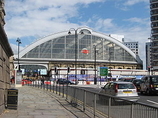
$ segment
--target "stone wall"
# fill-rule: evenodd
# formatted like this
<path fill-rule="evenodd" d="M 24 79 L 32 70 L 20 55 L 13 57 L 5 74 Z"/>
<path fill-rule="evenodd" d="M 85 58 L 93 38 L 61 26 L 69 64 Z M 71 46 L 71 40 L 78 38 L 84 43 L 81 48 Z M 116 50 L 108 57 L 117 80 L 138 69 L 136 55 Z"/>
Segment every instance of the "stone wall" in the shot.
<path fill-rule="evenodd" d="M 9 59 L 7 55 L 4 51 L 1 45 L 0 47 L 0 113 L 2 113 L 4 111 L 7 99 L 7 89 L 11 88 L 10 87 L 10 68 L 9 70 L 10 66 Z"/>
<path fill-rule="evenodd" d="M 7 91 L 10 87 L 10 62 L 9 60 L 12 55 L 13 57 L 13 53 L 7 38 L 7 36 L 4 30 L 4 27 L 3 27 L 5 23 L 4 18 L 5 13 L 4 8 L 4 1 L 2 0 L 0 0 L 0 114 L 4 112 L 7 100 Z"/>

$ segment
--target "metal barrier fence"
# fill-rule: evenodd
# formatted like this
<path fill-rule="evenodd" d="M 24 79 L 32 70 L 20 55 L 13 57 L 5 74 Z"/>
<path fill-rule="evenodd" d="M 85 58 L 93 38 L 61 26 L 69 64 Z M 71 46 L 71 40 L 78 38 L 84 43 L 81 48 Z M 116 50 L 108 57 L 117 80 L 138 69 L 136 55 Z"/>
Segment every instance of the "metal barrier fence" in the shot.
<path fill-rule="evenodd" d="M 76 107 L 82 110 L 83 112 L 88 113 L 89 113 L 95 117 L 93 118 L 158 118 L 158 107 L 156 107 L 144 104 L 143 103 L 133 102 L 121 99 L 116 98 L 112 96 L 109 96 L 95 92 L 90 91 L 85 88 L 81 88 L 76 86 L 63 85 L 54 83 L 50 81 L 46 84 L 40 85 L 42 84 L 38 81 L 35 81 L 26 85 L 31 85 L 31 86 L 40 88 L 45 90 L 50 91 L 57 94 L 62 97 L 65 97 L 68 102 L 74 107 Z"/>

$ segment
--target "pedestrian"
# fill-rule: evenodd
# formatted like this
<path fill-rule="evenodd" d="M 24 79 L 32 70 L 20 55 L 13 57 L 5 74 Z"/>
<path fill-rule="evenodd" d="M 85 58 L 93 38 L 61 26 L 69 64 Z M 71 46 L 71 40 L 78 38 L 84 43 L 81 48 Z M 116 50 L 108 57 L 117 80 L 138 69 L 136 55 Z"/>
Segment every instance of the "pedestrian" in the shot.
<path fill-rule="evenodd" d="M 42 76 L 41 81 L 41 85 L 44 85 L 44 78 Z"/>
<path fill-rule="evenodd" d="M 118 76 L 116 76 L 116 81 L 118 81 Z"/>
<path fill-rule="evenodd" d="M 10 80 L 11 84 L 14 84 L 15 82 L 15 77 L 13 75 Z"/>

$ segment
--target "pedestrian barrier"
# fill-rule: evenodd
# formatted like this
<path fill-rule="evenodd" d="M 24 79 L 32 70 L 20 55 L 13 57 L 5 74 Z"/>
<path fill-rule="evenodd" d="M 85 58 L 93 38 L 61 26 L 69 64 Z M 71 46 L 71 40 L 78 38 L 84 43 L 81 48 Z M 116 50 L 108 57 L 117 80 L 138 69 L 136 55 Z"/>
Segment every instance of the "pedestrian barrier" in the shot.
<path fill-rule="evenodd" d="M 30 84 L 30 86 L 41 88 L 42 88 L 48 91 L 50 89 L 55 95 L 55 93 L 62 97 L 66 97 L 67 102 L 68 102 L 74 107 L 76 107 L 80 109 L 85 113 L 87 114 L 91 114 L 94 118 L 158 118 L 158 107 L 151 106 L 143 103 L 135 102 L 130 101 L 122 99 L 119 99 L 115 97 L 102 94 L 95 92 L 90 91 L 85 88 L 78 87 L 71 85 L 73 86 L 67 85 L 61 85 L 54 83 L 46 86 L 37 84 L 37 82 L 34 82 L 34 86 L 33 84 Z"/>

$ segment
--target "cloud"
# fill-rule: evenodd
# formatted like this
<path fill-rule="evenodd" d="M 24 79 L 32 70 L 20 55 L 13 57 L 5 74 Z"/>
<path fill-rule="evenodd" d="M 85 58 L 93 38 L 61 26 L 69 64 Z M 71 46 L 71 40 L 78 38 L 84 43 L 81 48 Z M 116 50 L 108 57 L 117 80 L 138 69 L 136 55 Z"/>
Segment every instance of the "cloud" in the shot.
<path fill-rule="evenodd" d="M 118 9 L 122 9 L 120 10 L 126 11 L 130 10 L 130 7 L 140 3 L 147 3 L 147 6 L 143 6 L 142 4 L 142 7 L 148 8 L 149 6 L 149 0 L 117 0 L 119 1 L 115 1 L 115 7 Z"/>
<path fill-rule="evenodd" d="M 49 34 L 53 32 L 57 32 L 62 30 L 61 29 L 65 30 L 70 28 L 70 26 L 79 26 L 76 24 L 68 22 L 70 18 L 76 17 L 79 15 L 78 10 L 80 5 L 78 4 L 84 5 L 85 3 L 85 5 L 97 2 L 104 2 L 105 0 L 56 0 L 10 0 L 6 0 L 6 10 L 7 14 L 6 19 L 7 23 L 5 27 L 6 30 L 8 35 L 9 39 L 14 39 L 18 37 L 36 36 L 37 34 L 41 36 L 44 36 Z"/>
<path fill-rule="evenodd" d="M 127 2 L 124 2 L 124 5 L 127 6 L 131 6 L 141 2 L 149 2 L 149 0 L 124 0 Z"/>
<path fill-rule="evenodd" d="M 134 17 L 132 18 L 126 19 L 123 21 L 129 21 L 129 22 L 143 24 L 148 25 L 149 18 L 143 18 L 145 19 Z"/>
<path fill-rule="evenodd" d="M 114 24 L 112 23 L 113 19 L 108 19 L 110 18 L 106 19 L 98 19 L 98 20 L 95 25 L 95 28 L 98 29 L 104 27 L 105 28 L 106 26 L 106 29 L 114 27 Z"/>
<path fill-rule="evenodd" d="M 88 19 L 87 21 L 83 22 L 82 21 L 82 25 L 86 25 L 90 26 L 96 30 L 103 32 L 107 32 L 106 33 L 113 31 L 108 29 L 113 29 L 117 27 L 118 26 L 114 23 L 112 18 L 103 19 L 103 18 L 97 16 L 93 16 L 93 17 Z"/>
<path fill-rule="evenodd" d="M 16 54 L 18 53 L 18 49 L 17 45 L 13 44 L 10 44 L 15 55 Z M 20 51 L 24 49 L 24 47 L 20 46 L 19 45 L 19 49 Z"/>

